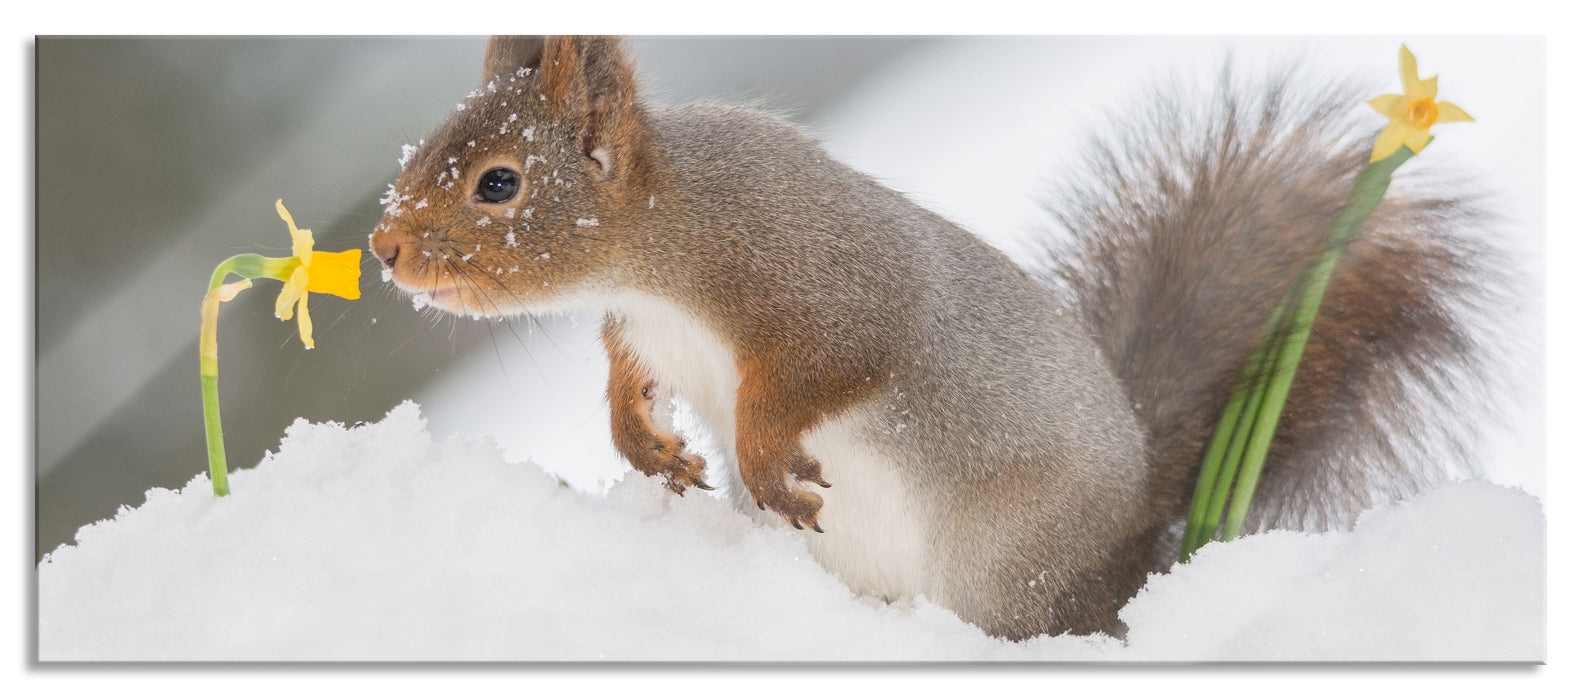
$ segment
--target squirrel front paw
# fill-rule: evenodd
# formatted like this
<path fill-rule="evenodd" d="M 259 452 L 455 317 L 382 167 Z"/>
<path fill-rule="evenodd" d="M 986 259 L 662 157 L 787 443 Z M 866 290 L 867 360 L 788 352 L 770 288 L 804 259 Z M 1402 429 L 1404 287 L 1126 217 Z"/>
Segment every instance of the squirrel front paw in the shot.
<path fill-rule="evenodd" d="M 799 449 L 795 449 L 779 464 L 758 464 L 756 468 L 749 468 L 745 463 L 741 475 L 744 483 L 755 503 L 761 510 L 772 510 L 782 516 L 796 529 L 803 529 L 805 524 L 817 533 L 824 533 L 817 520 L 824 499 L 816 494 L 796 488 L 788 484 L 788 475 L 798 481 L 814 483 L 827 489 L 831 485 L 821 477 L 821 466 Z"/>
<path fill-rule="evenodd" d="M 704 490 L 714 490 L 704 479 L 705 461 L 699 455 L 684 453 L 685 441 L 679 437 L 668 435 L 652 435 L 646 449 L 628 455 L 635 469 L 648 476 L 660 476 L 664 478 L 668 489 L 681 495 L 689 485 Z"/>

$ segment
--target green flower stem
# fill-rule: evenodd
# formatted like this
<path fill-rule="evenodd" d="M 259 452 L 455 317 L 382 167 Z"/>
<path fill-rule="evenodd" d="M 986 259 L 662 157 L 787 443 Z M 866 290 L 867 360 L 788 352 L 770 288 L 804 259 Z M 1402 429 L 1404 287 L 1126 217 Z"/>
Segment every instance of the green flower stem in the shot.
<path fill-rule="evenodd" d="M 1220 538 L 1225 541 L 1240 536 L 1275 430 L 1337 259 L 1382 200 L 1395 170 L 1416 153 L 1403 146 L 1390 156 L 1366 166 L 1355 180 L 1353 189 L 1326 236 L 1325 251 L 1298 288 L 1301 292 L 1293 315 L 1289 315 L 1292 299 L 1284 301 L 1266 325 L 1261 343 L 1246 364 L 1210 442 L 1191 507 L 1180 559 L 1185 562 L 1196 549 L 1213 537 L 1224 505 L 1224 492 L 1234 480 L 1235 486 Z M 1247 385 L 1257 367 L 1257 381 Z M 1244 455 L 1240 443 L 1246 439 Z"/>
<path fill-rule="evenodd" d="M 1357 235 L 1368 218 L 1382 201 L 1394 171 L 1416 153 L 1403 146 L 1390 156 L 1366 166 L 1356 179 L 1353 189 L 1327 235 L 1325 252 L 1308 277 L 1307 286 L 1295 316 L 1285 330 L 1285 339 L 1279 351 L 1278 363 L 1245 456 L 1227 517 L 1223 537 L 1227 541 L 1243 533 L 1247 513 L 1280 417 L 1334 268 L 1342 251 Z"/>
<path fill-rule="evenodd" d="M 200 379 L 202 385 L 203 405 L 211 480 L 215 496 L 223 496 L 229 494 L 228 479 L 228 470 L 224 450 L 218 399 L 217 375 L 201 374 Z M 217 363 L 209 361 L 205 370 L 212 369 L 217 373 Z"/>
<path fill-rule="evenodd" d="M 202 323 L 200 330 L 200 382 L 202 387 L 203 407 L 211 481 L 216 497 L 229 494 L 228 473 L 223 442 L 218 395 L 217 321 L 221 290 L 227 277 L 234 274 L 246 280 L 263 277 L 286 281 L 299 263 L 296 258 L 268 258 L 254 254 L 243 254 L 224 260 L 214 272 L 201 309 Z"/>
<path fill-rule="evenodd" d="M 1249 394 L 1260 400 L 1263 392 L 1253 390 L 1264 385 L 1274 363 L 1269 340 L 1287 315 L 1290 304 L 1288 299 L 1267 322 L 1262 333 L 1264 339 L 1250 356 L 1235 384 L 1230 401 L 1222 414 L 1205 455 L 1193 499 L 1180 559 L 1184 563 L 1191 553 L 1213 538 L 1221 521 L 1231 478 L 1235 473 L 1234 465 L 1239 464 L 1250 427 L 1248 416 L 1258 409 L 1246 405 Z M 1222 468 L 1228 455 L 1234 455 L 1229 469 Z"/>

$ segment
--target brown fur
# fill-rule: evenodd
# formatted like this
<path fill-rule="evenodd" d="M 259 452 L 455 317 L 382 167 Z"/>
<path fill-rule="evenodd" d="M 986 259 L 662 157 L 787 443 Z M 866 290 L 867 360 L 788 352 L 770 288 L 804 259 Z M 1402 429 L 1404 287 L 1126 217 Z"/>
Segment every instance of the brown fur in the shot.
<path fill-rule="evenodd" d="M 1260 95 L 1222 78 L 1213 114 L 1143 120 L 1107 144 L 1096 144 L 1089 160 L 1110 164 L 1100 178 L 1074 185 L 1055 211 L 1071 237 L 1050 236 L 1049 278 L 1070 289 L 1149 427 L 1154 500 L 1160 512 L 1183 513 L 1204 450 L 1238 374 L 1285 289 L 1322 253 L 1327 229 L 1371 151 L 1371 136 L 1340 116 L 1352 103 L 1344 86 L 1318 87 L 1296 96 L 1288 75 L 1271 79 Z M 1395 186 L 1339 260 L 1311 334 L 1267 462 L 1251 521 L 1262 526 L 1321 527 L 1343 525 L 1374 501 L 1380 488 L 1397 497 L 1458 470 L 1454 464 L 1428 465 L 1412 436 L 1428 427 L 1427 414 L 1435 404 L 1414 399 L 1410 387 L 1448 395 L 1447 374 L 1480 365 L 1479 351 L 1458 319 L 1499 286 L 1489 248 L 1461 235 L 1482 216 L 1463 200 L 1412 197 L 1410 176 Z M 1453 459 L 1471 425 L 1444 429 Z M 1154 96 L 1156 103 L 1182 105 L 1180 97 Z"/>
<path fill-rule="evenodd" d="M 621 342 L 619 335 L 620 320 L 610 318 L 603 326 L 601 335 L 610 363 L 606 397 L 610 407 L 612 439 L 617 450 L 640 472 L 646 475 L 663 477 L 669 489 L 681 495 L 689 485 L 711 490 L 704 479 L 704 463 L 700 456 L 684 452 L 686 442 L 675 434 L 659 430 L 653 423 L 652 415 L 657 389 L 655 382 L 628 347 Z"/>

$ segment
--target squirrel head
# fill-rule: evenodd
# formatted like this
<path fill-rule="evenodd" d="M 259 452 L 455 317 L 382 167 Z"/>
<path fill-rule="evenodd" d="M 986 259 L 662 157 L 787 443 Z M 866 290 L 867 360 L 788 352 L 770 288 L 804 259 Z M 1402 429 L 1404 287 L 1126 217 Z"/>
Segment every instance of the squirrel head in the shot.
<path fill-rule="evenodd" d="M 416 147 L 404 146 L 401 173 L 381 200 L 385 214 L 370 238 L 371 248 L 398 287 L 421 296 L 438 308 L 463 315 L 496 316 L 543 308 L 545 304 L 600 277 L 633 229 L 629 220 L 648 205 L 650 170 L 646 118 L 636 101 L 632 71 L 619 40 L 605 37 L 492 37 L 486 47 L 482 86 L 471 92 L 448 119 Z"/>

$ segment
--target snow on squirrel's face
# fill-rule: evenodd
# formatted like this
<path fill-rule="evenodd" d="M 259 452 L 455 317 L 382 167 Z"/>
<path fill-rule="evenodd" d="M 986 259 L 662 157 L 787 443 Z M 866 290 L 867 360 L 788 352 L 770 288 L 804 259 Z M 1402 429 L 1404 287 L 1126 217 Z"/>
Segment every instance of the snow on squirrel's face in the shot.
<path fill-rule="evenodd" d="M 591 186 L 599 165 L 582 154 L 582 119 L 565 119 L 538 93 L 536 74 L 523 68 L 514 75 L 494 78 L 466 98 L 443 124 L 416 146 L 403 146 L 401 174 L 381 199 L 385 213 L 370 238 L 371 249 L 387 268 L 385 278 L 414 296 L 415 307 L 428 305 L 460 315 L 503 316 L 538 309 L 583 284 L 601 263 L 591 252 L 619 248 L 603 236 Z"/>

